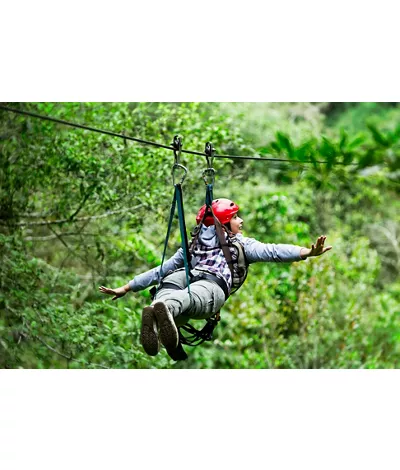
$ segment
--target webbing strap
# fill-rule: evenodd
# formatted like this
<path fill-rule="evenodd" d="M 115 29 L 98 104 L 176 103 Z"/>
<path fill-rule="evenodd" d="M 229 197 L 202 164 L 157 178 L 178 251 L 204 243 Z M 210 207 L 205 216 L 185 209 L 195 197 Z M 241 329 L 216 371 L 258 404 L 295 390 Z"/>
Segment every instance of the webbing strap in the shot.
<path fill-rule="evenodd" d="M 206 200 L 205 198 L 206 208 L 202 218 L 198 225 L 197 229 L 193 235 L 191 242 L 190 251 L 189 255 L 191 255 L 200 232 L 200 228 L 208 213 L 208 209 L 212 213 L 218 238 L 225 257 L 233 277 L 233 263 L 230 251 L 227 243 L 222 225 L 216 217 L 212 210 L 213 192 L 213 184 L 206 184 Z M 203 342 L 212 340 L 212 334 L 220 318 L 219 312 L 213 317 L 208 319 L 202 330 L 198 330 L 189 323 L 178 328 L 180 343 L 190 346 L 196 346 L 202 344 Z M 181 330 L 184 330 L 188 335 L 184 336 Z"/>
<path fill-rule="evenodd" d="M 226 241 L 225 234 L 224 229 L 223 231 L 222 225 L 215 215 L 212 208 L 213 193 L 213 189 L 212 184 L 208 184 L 206 190 L 206 209 L 205 214 L 209 209 L 213 217 L 217 235 L 224 255 L 233 278 L 233 262 L 231 254 L 229 248 L 229 246 Z"/>
<path fill-rule="evenodd" d="M 202 329 L 198 330 L 189 323 L 179 327 L 179 337 L 181 343 L 190 346 L 197 346 L 207 341 L 211 341 L 213 338 L 213 332 L 219 320 L 219 312 L 213 317 L 207 319 L 206 323 Z M 189 334 L 184 335 L 181 330 L 183 330 Z"/>
<path fill-rule="evenodd" d="M 213 216 L 216 231 L 224 256 L 226 260 L 232 276 L 232 282 L 234 273 L 233 268 L 233 262 L 231 254 L 229 247 L 229 244 L 227 243 L 224 230 L 223 230 L 221 222 L 218 220 L 213 211 L 211 206 L 210 205 L 210 210 Z"/>
<path fill-rule="evenodd" d="M 183 204 L 183 196 L 181 184 L 174 184 L 175 188 L 171 207 L 167 233 L 165 241 L 161 265 L 160 270 L 160 280 L 164 277 L 163 266 L 171 230 L 173 220 L 176 208 L 178 205 L 178 215 L 181 238 L 181 242 L 183 251 L 183 256 L 187 282 L 188 290 L 189 295 L 191 295 L 190 290 L 190 282 L 189 278 L 191 275 L 189 267 L 190 257 L 184 213 Z M 160 284 L 157 288 L 157 292 L 160 286 Z"/>
<path fill-rule="evenodd" d="M 206 202 L 206 207 L 212 207 L 213 195 L 213 185 L 211 184 L 207 184 L 206 191 L 206 197 L 205 204 Z"/>
<path fill-rule="evenodd" d="M 193 234 L 190 244 L 190 250 L 189 248 L 190 255 L 192 255 L 195 247 L 195 245 L 199 235 L 201 226 L 203 223 L 207 215 L 207 207 L 211 207 L 212 202 L 213 198 L 213 185 L 211 184 L 207 184 L 206 187 L 206 197 L 205 201 L 206 205 L 206 210 L 205 210 L 202 218 L 198 224 Z"/>
<path fill-rule="evenodd" d="M 166 252 L 170 234 L 171 229 L 174 215 L 176 206 L 176 199 L 177 201 L 176 192 L 176 187 L 173 196 L 173 198 L 170 211 L 170 215 L 168 224 L 168 228 L 166 238 L 165 240 L 163 253 L 161 265 L 160 270 L 160 280 L 164 277 L 163 268 Z"/>
<path fill-rule="evenodd" d="M 181 184 L 175 184 L 175 191 L 178 209 L 179 227 L 180 227 L 181 241 L 183 252 L 183 257 L 186 276 L 187 285 L 189 296 L 190 294 L 190 282 L 189 277 L 191 277 L 189 266 L 190 260 L 190 256 L 188 244 L 187 233 L 184 214 L 183 200 L 183 196 Z"/>
<path fill-rule="evenodd" d="M 229 245 L 226 240 L 224 229 L 223 230 L 222 225 L 215 215 L 212 208 L 213 194 L 213 184 L 207 184 L 206 189 L 206 200 L 205 198 L 206 208 L 202 219 L 198 225 L 200 227 L 206 217 L 209 209 L 213 217 L 217 235 L 225 258 L 232 275 L 232 280 L 234 275 L 233 268 L 233 262 L 230 250 Z M 197 240 L 199 233 L 199 229 L 194 235 L 191 241 L 191 252 L 193 252 L 194 246 Z"/>

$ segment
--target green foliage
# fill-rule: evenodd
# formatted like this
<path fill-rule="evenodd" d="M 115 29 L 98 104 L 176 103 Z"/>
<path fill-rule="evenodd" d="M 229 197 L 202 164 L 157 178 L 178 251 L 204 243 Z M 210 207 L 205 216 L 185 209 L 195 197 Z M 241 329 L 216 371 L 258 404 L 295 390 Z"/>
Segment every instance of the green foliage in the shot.
<path fill-rule="evenodd" d="M 22 103 L 13 106 L 169 145 L 175 133 L 183 136 L 184 148 L 201 151 L 210 139 L 220 154 L 255 154 L 292 160 L 291 164 L 216 159 L 217 178 L 214 195 L 237 200 L 245 223 L 245 234 L 265 242 L 310 246 L 319 234 L 326 234 L 334 249 L 325 256 L 290 265 L 269 263 L 251 265 L 248 281 L 226 304 L 213 341 L 189 350 L 189 360 L 175 364 L 163 349 L 156 358 L 148 357 L 139 344 L 140 312 L 149 302 L 148 290 L 113 301 L 98 294 L 98 285 L 118 286 L 160 263 L 172 191 L 171 171 L 173 152 L 0 111 L 0 367 L 15 368 L 398 368 L 400 359 L 399 285 L 398 278 L 400 269 L 398 188 L 400 143 L 399 107 L 364 103 L 350 106 L 308 103 L 224 103 Z M 206 161 L 183 153 L 182 162 L 190 168 L 184 187 L 188 229 L 204 197 L 204 184 L 201 177 Z M 167 253 L 172 254 L 180 244 L 176 221 Z"/>
<path fill-rule="evenodd" d="M 376 126 L 382 126 L 386 128 L 394 128 L 398 125 L 400 109 L 398 103 L 376 103 L 364 102 L 362 103 L 329 103 L 321 106 L 320 109 L 326 116 L 326 123 L 327 127 L 333 130 L 343 128 L 347 130 L 352 135 L 356 134 L 365 130 L 368 124 L 372 124 Z"/>
<path fill-rule="evenodd" d="M 391 368 L 400 366 L 400 352 L 398 340 L 400 332 L 399 312 L 395 297 L 385 292 L 370 295 L 374 288 L 374 282 L 379 271 L 379 258 L 370 247 L 367 239 L 360 239 L 350 251 L 346 241 L 333 237 L 335 249 L 330 258 L 316 259 L 295 263 L 291 267 L 254 265 L 245 286 L 240 293 L 230 299 L 223 313 L 223 319 L 215 334 L 215 339 L 212 346 L 197 348 L 190 359 L 189 367 L 193 367 L 240 368 Z"/>
<path fill-rule="evenodd" d="M 325 117 L 321 110 L 321 106 L 317 103 L 221 103 L 222 110 L 231 116 L 232 125 L 239 128 L 249 145 L 256 149 L 271 141 L 278 132 L 288 135 L 296 145 L 302 141 L 318 137 L 322 131 Z"/>

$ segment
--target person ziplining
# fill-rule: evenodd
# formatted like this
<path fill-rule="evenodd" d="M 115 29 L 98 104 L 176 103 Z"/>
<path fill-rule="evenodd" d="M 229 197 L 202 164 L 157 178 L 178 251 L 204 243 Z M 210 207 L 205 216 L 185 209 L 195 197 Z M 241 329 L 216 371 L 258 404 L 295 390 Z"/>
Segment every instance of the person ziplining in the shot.
<path fill-rule="evenodd" d="M 239 216 L 239 205 L 227 198 L 212 199 L 213 186 L 212 145 L 207 142 L 206 151 L 209 168 L 204 172 L 206 185 L 206 202 L 199 210 L 196 219 L 197 226 L 193 233 L 191 243 L 187 243 L 184 219 L 181 187 L 184 177 L 178 185 L 174 183 L 175 189 L 163 259 L 161 265 L 136 276 L 124 286 L 113 289 L 103 286 L 98 287 L 101 293 L 113 296 L 112 301 L 120 298 L 129 292 L 137 292 L 152 286 L 158 285 L 151 304 L 143 308 L 141 328 L 141 344 L 148 355 L 155 356 L 160 352 L 160 342 L 173 360 L 187 359 L 187 355 L 182 347 L 182 343 L 190 345 L 180 331 L 191 320 L 205 319 L 214 327 L 219 318 L 219 312 L 231 294 L 240 288 L 246 278 L 249 265 L 258 262 L 295 262 L 322 255 L 333 248 L 325 245 L 326 236 L 321 234 L 310 248 L 287 244 L 263 243 L 253 238 L 245 237 L 242 232 L 244 222 Z M 163 263 L 176 201 L 178 205 L 178 212 L 181 230 L 182 245 L 173 256 Z M 179 167 L 186 169 L 180 164 L 176 152 L 180 152 L 181 141 L 174 139 L 175 149 L 175 163 L 173 171 Z M 200 333 L 192 327 L 186 331 Z M 212 183 L 205 178 L 211 175 Z"/>

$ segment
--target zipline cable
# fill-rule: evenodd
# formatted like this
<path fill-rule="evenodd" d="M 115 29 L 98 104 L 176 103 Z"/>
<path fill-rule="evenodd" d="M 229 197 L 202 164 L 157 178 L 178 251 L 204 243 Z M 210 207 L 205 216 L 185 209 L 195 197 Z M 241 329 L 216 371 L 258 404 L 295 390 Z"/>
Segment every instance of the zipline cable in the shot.
<path fill-rule="evenodd" d="M 64 125 L 90 131 L 137 142 L 143 144 L 149 145 L 170 150 L 174 150 L 174 147 L 142 139 L 132 137 L 122 134 L 100 129 L 55 118 L 34 113 L 28 111 L 24 111 L 0 105 L 0 110 L 11 112 L 53 122 Z M 313 163 L 326 164 L 330 163 L 330 162 L 315 160 L 310 160 L 304 161 L 292 159 L 273 158 L 248 156 L 220 155 L 216 154 L 213 156 L 216 158 L 238 159 L 245 160 L 255 160 L 292 163 L 305 164 Z M 204 157 L 204 153 L 182 149 L 182 153 L 190 154 Z M 330 165 L 357 165 L 357 163 L 334 162 Z"/>
<path fill-rule="evenodd" d="M 135 141 L 141 143 L 155 146 L 167 149 L 173 150 L 173 147 L 164 145 L 157 143 L 135 138 L 127 136 L 117 133 L 111 131 L 103 130 L 84 125 L 78 124 L 55 118 L 41 115 L 27 111 L 23 111 L 1 105 L 0 104 L 0 109 L 11 112 L 45 120 L 73 127 L 91 131 L 125 139 Z M 200 152 L 199 155 L 203 155 Z"/>

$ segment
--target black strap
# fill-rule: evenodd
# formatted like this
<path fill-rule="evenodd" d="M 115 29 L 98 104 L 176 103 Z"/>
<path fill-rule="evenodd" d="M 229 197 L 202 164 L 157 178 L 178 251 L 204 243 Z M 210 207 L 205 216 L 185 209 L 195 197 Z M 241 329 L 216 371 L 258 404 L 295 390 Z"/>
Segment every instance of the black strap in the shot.
<path fill-rule="evenodd" d="M 204 327 L 200 330 L 198 330 L 191 325 L 187 324 L 182 326 L 178 328 L 179 334 L 179 338 L 181 343 L 189 346 L 197 346 L 203 343 L 203 342 L 212 340 L 213 336 L 212 337 L 213 332 L 219 321 L 219 311 L 215 316 L 208 319 Z M 184 336 L 181 330 L 183 330 L 187 333 L 189 333 L 189 336 Z"/>
<path fill-rule="evenodd" d="M 203 272 L 196 274 L 192 279 L 192 283 L 202 280 L 206 280 L 214 282 L 223 290 L 225 296 L 225 300 L 227 300 L 229 296 L 228 288 L 226 282 L 223 280 L 217 277 L 217 276 L 207 272 Z"/>
<path fill-rule="evenodd" d="M 221 247 L 229 268 L 231 272 L 232 278 L 234 274 L 233 267 L 233 262 L 228 243 L 226 241 L 225 232 L 222 227 L 222 225 L 213 213 L 216 228 L 216 232 L 218 236 L 221 246 Z"/>

